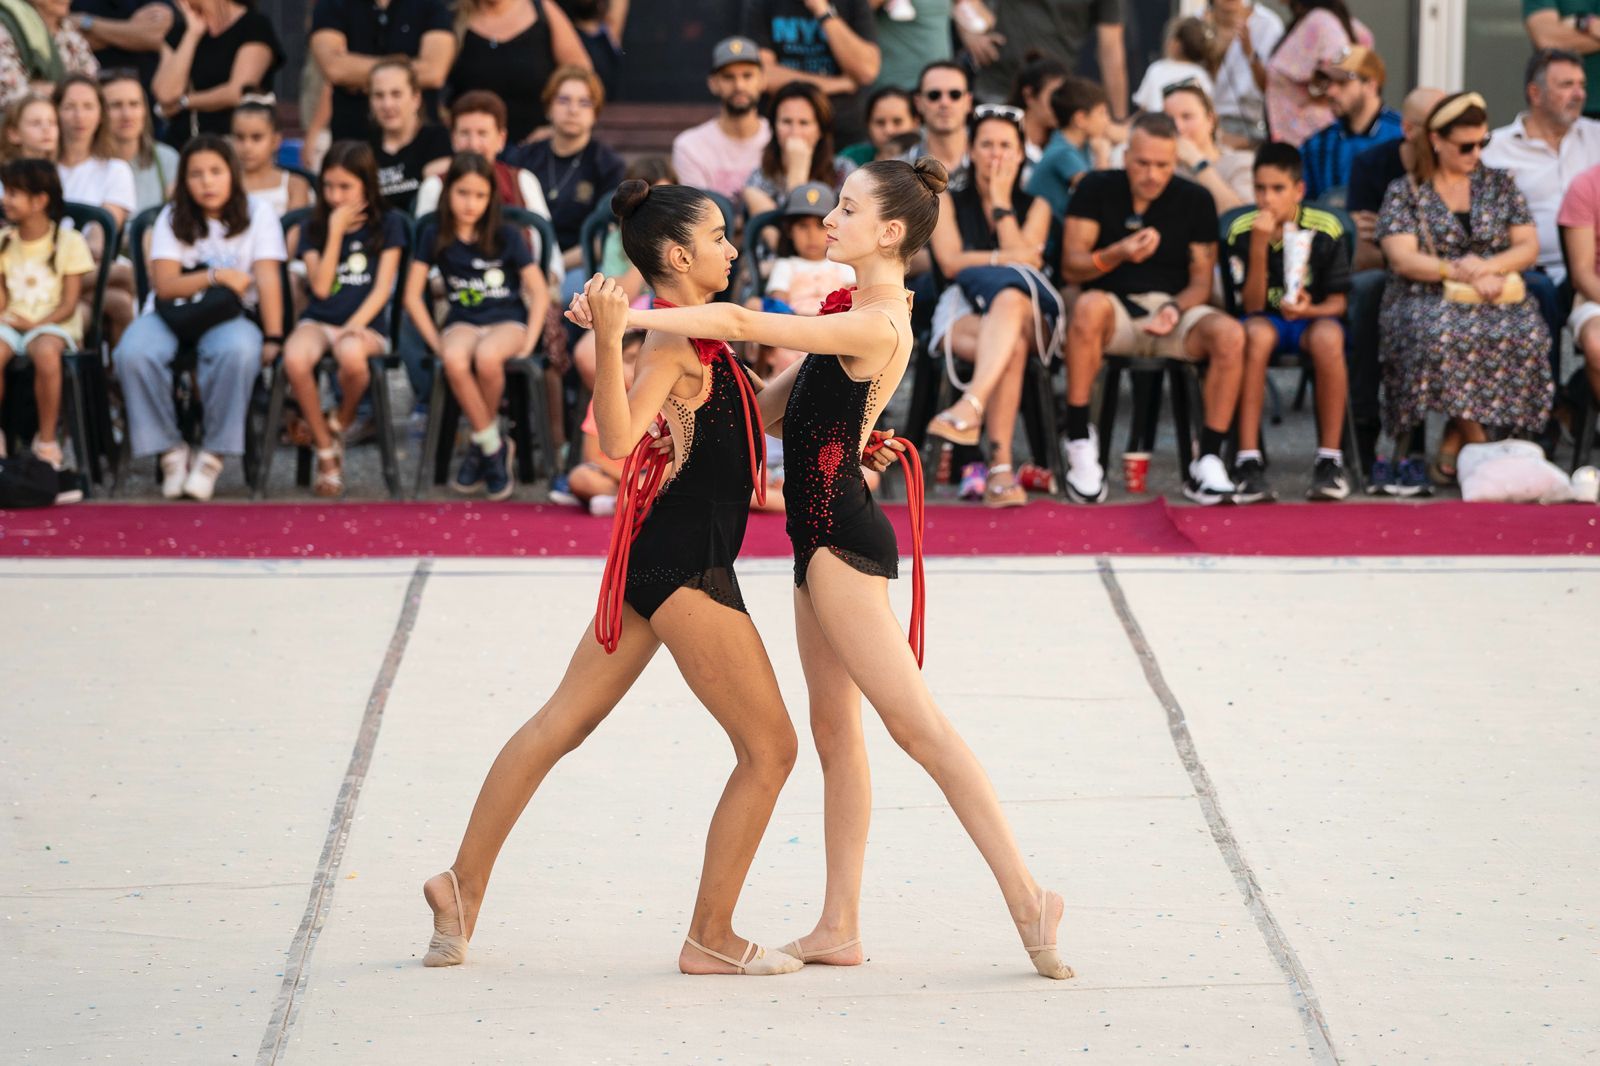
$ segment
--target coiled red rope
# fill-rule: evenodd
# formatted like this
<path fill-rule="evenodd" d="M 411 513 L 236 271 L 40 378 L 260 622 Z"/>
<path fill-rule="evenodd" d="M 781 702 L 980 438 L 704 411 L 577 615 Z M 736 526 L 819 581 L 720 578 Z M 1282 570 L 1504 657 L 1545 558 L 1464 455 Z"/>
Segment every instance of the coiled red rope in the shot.
<path fill-rule="evenodd" d="M 907 489 L 908 510 L 911 526 L 913 570 L 912 583 L 912 605 L 908 631 L 908 639 L 920 668 L 923 664 L 925 620 L 924 540 L 924 488 L 923 473 L 919 454 L 911 442 L 902 437 L 891 437 L 879 431 L 873 430 L 863 454 L 864 460 L 885 448 L 892 441 L 899 442 L 902 449 L 895 454 L 902 467 Z"/>
<path fill-rule="evenodd" d="M 654 447 L 660 436 L 643 435 L 624 463 L 595 618 L 595 637 L 608 654 L 615 652 L 621 637 L 626 582 L 631 548 L 671 469 L 671 453 Z M 764 427 L 761 421 L 755 388 L 725 342 L 695 338 L 690 340 L 708 373 L 715 373 L 715 363 L 720 355 L 739 388 L 751 469 L 758 504 L 765 506 L 766 494 Z M 666 433 L 665 419 L 658 415 L 656 425 Z M 655 307 L 674 306 L 657 297 Z"/>

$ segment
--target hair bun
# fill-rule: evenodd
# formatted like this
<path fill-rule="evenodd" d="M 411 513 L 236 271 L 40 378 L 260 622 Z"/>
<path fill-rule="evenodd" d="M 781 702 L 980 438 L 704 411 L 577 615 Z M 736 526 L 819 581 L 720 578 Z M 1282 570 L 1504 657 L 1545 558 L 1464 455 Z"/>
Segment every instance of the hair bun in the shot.
<path fill-rule="evenodd" d="M 611 201 L 611 208 L 615 216 L 623 220 L 630 218 L 649 197 L 651 190 L 649 183 L 639 179 L 630 179 L 620 184 Z"/>
<path fill-rule="evenodd" d="M 933 195 L 938 196 L 946 190 L 949 182 L 949 174 L 943 163 L 931 155 L 922 155 L 914 161 L 913 168 L 919 180 Z"/>

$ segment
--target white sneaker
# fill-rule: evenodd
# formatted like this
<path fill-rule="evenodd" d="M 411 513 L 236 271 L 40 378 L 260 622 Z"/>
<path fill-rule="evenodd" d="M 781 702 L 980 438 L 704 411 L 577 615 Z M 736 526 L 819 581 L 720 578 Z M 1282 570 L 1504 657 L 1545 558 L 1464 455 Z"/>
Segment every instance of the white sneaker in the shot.
<path fill-rule="evenodd" d="M 182 494 L 199 501 L 209 501 L 214 493 L 216 482 L 223 468 L 224 460 L 220 456 L 201 450 L 197 454 L 194 464 L 182 485 Z"/>
<path fill-rule="evenodd" d="M 907 22 L 914 21 L 917 13 L 911 0 L 888 0 L 883 6 L 883 10 L 890 20 L 898 22 Z"/>
<path fill-rule="evenodd" d="M 190 452 L 188 446 L 180 445 L 160 455 L 159 464 L 162 474 L 161 495 L 166 499 L 173 500 L 183 496 L 185 479 L 188 473 L 190 458 Z"/>
<path fill-rule="evenodd" d="M 615 515 L 617 497 L 613 495 L 598 495 L 591 498 L 588 505 L 589 512 L 592 516 L 605 517 Z"/>
<path fill-rule="evenodd" d="M 1069 499 L 1081 503 L 1099 503 L 1106 499 L 1108 491 L 1103 469 L 1099 460 L 1099 447 L 1097 430 L 1091 426 L 1089 437 L 1078 440 L 1067 440 L 1066 447 L 1067 470 L 1065 485 Z"/>
<path fill-rule="evenodd" d="M 1236 488 L 1219 456 L 1207 454 L 1190 463 L 1189 476 L 1185 482 L 1183 492 L 1188 498 L 1203 505 L 1212 505 L 1231 500 Z"/>

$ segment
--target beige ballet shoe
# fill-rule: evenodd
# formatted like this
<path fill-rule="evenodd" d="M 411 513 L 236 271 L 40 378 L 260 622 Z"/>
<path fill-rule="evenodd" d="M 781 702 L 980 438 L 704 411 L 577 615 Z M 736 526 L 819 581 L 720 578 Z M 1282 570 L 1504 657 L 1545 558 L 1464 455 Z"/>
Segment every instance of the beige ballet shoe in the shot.
<path fill-rule="evenodd" d="M 789 943 L 779 950 L 783 953 L 799 959 L 803 963 L 818 961 L 860 945 L 862 940 L 858 937 L 824 950 L 807 950 L 802 947 L 799 939 Z"/>
<path fill-rule="evenodd" d="M 1059 980 L 1072 978 L 1075 972 L 1061 959 L 1057 943 L 1042 944 L 1045 935 L 1044 931 L 1048 918 L 1051 900 L 1061 898 L 1055 893 L 1040 888 L 1040 914 L 1033 939 L 1042 943 L 1025 947 L 1038 973 L 1048 978 Z"/>
<path fill-rule="evenodd" d="M 704 947 L 692 938 L 685 937 L 686 943 L 700 952 L 734 967 L 737 975 L 766 976 L 793 973 L 803 968 L 804 963 L 799 959 L 780 951 L 769 951 L 752 941 L 747 942 L 747 947 L 741 959 L 736 959 Z"/>
<path fill-rule="evenodd" d="M 433 921 L 433 932 L 428 951 L 423 960 L 424 966 L 437 967 L 458 965 L 464 962 L 467 953 L 468 939 L 464 932 L 464 908 L 461 901 L 458 880 L 452 869 L 444 871 L 451 883 L 456 907 L 455 916 L 451 918 L 435 913 Z"/>

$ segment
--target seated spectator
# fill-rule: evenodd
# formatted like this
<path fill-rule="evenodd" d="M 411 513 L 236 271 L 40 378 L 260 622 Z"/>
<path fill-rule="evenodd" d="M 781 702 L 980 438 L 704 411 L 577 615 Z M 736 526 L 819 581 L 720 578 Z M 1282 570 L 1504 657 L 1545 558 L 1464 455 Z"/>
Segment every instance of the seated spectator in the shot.
<path fill-rule="evenodd" d="M 380 187 L 387 206 L 411 214 L 419 187 L 428 165 L 451 156 L 450 135 L 441 127 L 428 123 L 422 112 L 422 92 L 413 67 L 406 61 L 385 59 L 371 68 L 368 93 L 377 132 L 371 140 L 379 170 Z"/>
<path fill-rule="evenodd" d="M 621 157 L 608 145 L 594 137 L 594 130 L 605 101 L 604 89 L 592 71 L 577 67 L 560 67 L 544 86 L 543 100 L 554 130 L 550 138 L 507 150 L 504 161 L 532 172 L 540 181 L 561 249 L 566 273 L 563 303 L 583 286 L 580 238 L 582 223 L 621 182 L 625 165 Z"/>
<path fill-rule="evenodd" d="M 1047 199 L 1056 218 L 1063 217 L 1073 189 L 1084 174 L 1096 169 L 1107 169 L 1111 166 L 1112 147 L 1106 135 L 1111 121 L 1105 91 L 1098 84 L 1082 78 L 1068 77 L 1050 98 L 1058 126 L 1026 184 L 1028 194 Z"/>
<path fill-rule="evenodd" d="M 233 113 L 230 140 L 239 159 L 246 191 L 252 199 L 267 204 L 280 219 L 290 211 L 306 206 L 311 202 L 311 187 L 304 178 L 277 166 L 277 155 L 282 143 L 274 99 L 270 96 L 247 95 Z"/>
<path fill-rule="evenodd" d="M 1579 174 L 1563 201 L 1558 220 L 1566 249 L 1575 302 L 1567 324 L 1573 334 L 1577 351 L 1584 360 L 1588 385 L 1593 397 L 1600 397 L 1600 238 L 1600 174 L 1600 165 Z"/>
<path fill-rule="evenodd" d="M 82 328 L 79 301 L 96 267 L 81 233 L 63 228 L 64 200 L 56 169 L 45 160 L 19 159 L 0 167 L 0 181 L 4 186 L 4 216 L 10 227 L 0 238 L 0 391 L 4 386 L 6 366 L 18 353 L 32 360 L 38 431 L 31 448 L 34 455 L 60 471 L 64 456 L 57 438 L 64 354 L 82 347 Z"/>
<path fill-rule="evenodd" d="M 252 205 L 244 189 L 238 162 L 226 140 L 205 133 L 189 141 L 180 156 L 179 177 L 171 204 L 164 208 L 154 226 L 149 252 L 152 291 L 141 315 L 133 322 L 114 351 L 114 361 L 124 392 L 131 453 L 136 457 L 158 455 L 164 498 L 211 499 L 226 456 L 243 454 L 250 395 L 264 362 L 275 360 L 282 343 L 283 298 L 279 272 L 286 255 L 280 223 L 264 205 Z M 199 394 L 204 418 L 202 446 L 193 457 L 180 432 L 174 410 L 171 365 L 182 343 L 193 343 L 198 353 Z"/>
<path fill-rule="evenodd" d="M 99 86 L 93 77 L 75 74 L 67 77 L 57 87 L 54 100 L 60 129 L 60 149 L 55 155 L 65 200 L 105 208 L 120 228 L 130 218 L 137 204 L 132 168 L 125 162 L 106 153 L 105 112 Z M 104 237 L 97 233 L 94 240 L 96 244 Z"/>
<path fill-rule="evenodd" d="M 1212 49 L 1210 28 L 1204 20 L 1191 16 L 1172 19 L 1166 32 L 1162 57 L 1150 64 L 1132 100 L 1133 106 L 1146 112 L 1160 112 L 1169 90 L 1182 86 L 1198 88 L 1209 100 L 1215 97 L 1215 86 L 1208 68 Z"/>
<path fill-rule="evenodd" d="M 748 0 L 744 9 L 744 34 L 758 43 L 768 88 L 775 93 L 794 83 L 804 84 L 826 97 L 840 143 L 851 143 L 866 136 L 858 95 L 877 80 L 881 64 L 881 52 L 877 44 L 873 4 L 867 0 Z"/>
<path fill-rule="evenodd" d="M 165 42 L 149 92 L 157 102 L 156 114 L 167 121 L 163 139 L 180 149 L 197 133 L 228 134 L 233 110 L 248 92 L 272 93 L 274 77 L 285 61 L 285 53 L 270 18 L 239 0 L 199 0 L 185 5 Z"/>
<path fill-rule="evenodd" d="M 29 95 L 14 102 L 7 110 L 4 123 L 0 128 L 0 161 L 27 158 L 54 161 L 59 154 L 60 142 L 59 118 L 54 102 L 48 97 Z"/>
<path fill-rule="evenodd" d="M 1227 501 L 1236 490 L 1219 455 L 1234 418 L 1241 380 L 1244 333 L 1240 323 L 1208 305 L 1217 255 L 1218 217 L 1210 192 L 1176 176 L 1178 130 L 1165 114 L 1142 114 L 1133 123 L 1124 171 L 1098 171 L 1084 177 L 1067 207 L 1063 260 L 1064 278 L 1086 288 L 1073 309 L 1067 339 L 1068 392 L 1066 425 L 1069 497 L 1082 502 L 1103 502 L 1107 491 L 1096 435 L 1089 424 L 1089 401 L 1104 354 L 1152 356 L 1210 362 L 1204 385 L 1204 417 L 1197 458 L 1189 464 L 1184 495 L 1205 505 Z"/>
<path fill-rule="evenodd" d="M 1345 0 L 1288 0 L 1291 22 L 1267 61 L 1266 105 L 1272 138 L 1299 148 L 1310 136 L 1330 124 L 1335 117 L 1326 103 L 1312 95 L 1313 78 L 1322 67 L 1337 62 L 1345 50 L 1355 45 L 1373 48 L 1373 35 L 1361 21 L 1350 16 Z"/>
<path fill-rule="evenodd" d="M 624 57 L 622 42 L 629 9 L 629 0 L 559 0 L 561 7 L 572 23 L 590 58 L 591 65 L 608 95 L 615 98 L 620 91 Z"/>
<path fill-rule="evenodd" d="M 980 101 L 990 102 L 1004 99 L 1028 51 L 1046 41 L 1057 54 L 1076 64 L 1087 50 L 1089 32 L 1094 32 L 1095 57 L 1115 120 L 1127 118 L 1129 90 L 1122 16 L 1127 4 L 1103 2 L 1028 2 L 1008 0 L 987 5 L 993 10 L 994 23 L 984 31 L 956 19 L 958 37 L 976 68 L 975 90 Z"/>
<path fill-rule="evenodd" d="M 164 202 L 170 194 L 177 173 L 178 151 L 169 145 L 156 141 L 153 118 L 144 89 L 136 78 L 125 72 L 115 71 L 100 84 L 106 111 L 106 144 L 109 155 L 127 162 L 133 171 L 135 194 L 134 214 Z"/>
<path fill-rule="evenodd" d="M 1586 99 L 1586 77 L 1581 60 L 1575 53 L 1546 50 L 1535 53 L 1528 62 L 1524 84 L 1528 107 L 1508 125 L 1495 130 L 1482 158 L 1484 166 L 1508 171 L 1525 198 L 1533 216 L 1539 240 L 1538 266 L 1558 283 L 1566 277 L 1557 217 L 1563 198 L 1577 176 L 1600 163 L 1600 121 L 1582 116 Z"/>
<path fill-rule="evenodd" d="M 502 438 L 498 421 L 508 359 L 530 357 L 540 341 L 549 307 L 549 293 L 543 272 L 517 228 L 501 221 L 498 183 L 494 169 L 484 157 L 468 152 L 454 158 L 445 178 L 436 221 L 424 227 L 418 236 L 404 291 L 405 309 L 426 344 L 443 365 L 445 377 L 471 428 L 471 443 L 451 487 L 461 495 L 486 490 L 489 500 L 504 500 L 515 489 L 512 441 Z M 429 272 L 437 267 L 443 280 L 447 310 L 440 330 L 425 294 Z"/>
<path fill-rule="evenodd" d="M 1568 50 L 1582 56 L 1586 75 L 1594 74 L 1596 83 L 1600 85 L 1600 17 L 1600 0 L 1523 0 L 1524 24 L 1534 48 Z M 1600 107 L 1585 110 L 1586 117 L 1600 119 Z"/>
<path fill-rule="evenodd" d="M 360 0 L 317 0 L 312 7 L 309 46 L 314 63 L 306 64 L 319 70 L 325 80 L 330 108 L 327 129 L 332 140 L 366 139 L 369 132 L 370 108 L 367 95 L 372 68 L 383 58 L 408 58 L 423 94 L 423 113 L 430 116 L 438 114 L 438 92 L 450 72 L 457 45 L 451 5 L 445 0 L 388 0 L 381 4 Z"/>
<path fill-rule="evenodd" d="M 849 265 L 832 262 L 827 256 L 827 234 L 822 220 L 833 211 L 838 201 L 833 189 L 821 183 L 808 183 L 795 187 L 784 204 L 778 253 L 767 279 L 764 298 L 749 300 L 750 309 L 813 316 L 819 314 L 823 302 L 831 292 L 855 285 L 855 272 Z M 762 347 L 755 361 L 756 372 L 763 376 L 777 375 L 807 354 L 793 349 Z"/>
<path fill-rule="evenodd" d="M 672 142 L 672 164 L 684 184 L 712 191 L 736 201 L 750 172 L 759 166 L 761 154 L 771 137 L 770 124 L 757 110 L 765 85 L 757 44 L 748 38 L 732 37 L 720 41 L 713 50 L 708 86 L 721 105 L 719 115 L 678 134 Z"/>
<path fill-rule="evenodd" d="M 389 352 L 389 310 L 409 229 L 401 214 L 385 208 L 379 186 L 376 161 L 370 146 L 363 141 L 349 140 L 334 142 L 323 162 L 315 213 L 300 233 L 296 255 L 305 263 L 311 298 L 284 346 L 283 369 L 315 446 L 316 467 L 313 495 L 334 498 L 343 493 L 342 461 L 345 430 L 352 424 L 370 383 L 369 358 Z M 338 364 L 339 406 L 324 417 L 315 368 L 329 352 Z"/>
<path fill-rule="evenodd" d="M 71 20 L 92 48 L 100 70 L 104 72 L 123 71 L 132 72 L 134 81 L 147 92 L 158 64 L 162 45 L 176 18 L 173 6 L 165 0 L 70 0 Z"/>
<path fill-rule="evenodd" d="M 1263 94 L 1267 84 L 1266 57 L 1271 55 L 1284 32 L 1283 20 L 1265 4 L 1244 0 L 1211 0 L 1205 15 L 1213 31 L 1212 54 L 1220 56 L 1214 75 L 1216 90 L 1214 96 L 1224 143 L 1236 148 L 1252 148 L 1268 139 L 1265 98 Z"/>
<path fill-rule="evenodd" d="M 1321 67 L 1314 81 L 1337 119 L 1304 141 L 1301 152 L 1304 163 L 1307 196 L 1315 200 L 1335 187 L 1348 186 L 1353 157 L 1371 147 L 1399 139 L 1403 133 L 1401 115 L 1383 105 L 1382 94 L 1386 70 L 1380 57 L 1369 49 L 1356 45 L 1335 63 Z"/>
<path fill-rule="evenodd" d="M 1025 185 L 1057 126 L 1049 100 L 1069 74 L 1067 67 L 1056 57 L 1035 49 L 1026 54 L 1024 64 L 1017 74 L 1007 103 L 1023 112 L 1025 160 L 1021 180 Z"/>
<path fill-rule="evenodd" d="M 952 59 L 952 0 L 917 0 L 908 19 L 892 2 L 876 5 L 876 41 L 880 50 L 880 69 L 872 89 L 888 87 L 910 88 L 916 84 L 919 72 L 926 63 Z"/>
<path fill-rule="evenodd" d="M 1177 143 L 1180 176 L 1199 184 L 1211 194 L 1217 211 L 1227 211 L 1251 201 L 1253 156 L 1243 150 L 1223 147 L 1219 142 L 1218 120 L 1210 99 L 1198 86 L 1182 85 L 1173 88 L 1167 93 L 1162 110 L 1175 123 L 1179 136 Z"/>
<path fill-rule="evenodd" d="M 791 190 L 807 182 L 819 182 L 837 190 L 856 165 L 834 153 L 833 117 L 827 97 L 807 82 L 794 80 L 773 94 L 770 110 L 773 134 L 763 152 L 761 164 L 746 180 L 742 198 L 751 217 L 773 209 L 786 200 Z"/>
<path fill-rule="evenodd" d="M 549 101 L 544 91 L 559 68 L 592 69 L 591 58 L 568 17 L 559 5 L 541 0 L 465 0 L 461 9 L 465 16 L 459 51 L 448 76 L 447 89 L 451 99 L 473 90 L 493 92 L 507 104 L 509 137 L 513 144 L 521 145 L 546 123 Z"/>
<path fill-rule="evenodd" d="M 927 434 L 954 444 L 973 446 L 986 430 L 991 444 L 982 500 L 988 507 L 1012 507 L 1026 503 L 1026 492 L 1013 471 L 1012 441 L 1028 358 L 1049 354 L 1063 310 L 1053 281 L 1040 272 L 1051 220 L 1049 203 L 1020 190 L 1023 155 L 1021 114 L 1007 105 L 981 105 L 975 112 L 971 136 L 973 173 L 962 189 L 940 195 L 940 214 L 930 242 L 937 273 L 948 283 L 933 314 L 933 348 L 973 364 L 973 374 L 959 400 L 928 423 Z"/>
<path fill-rule="evenodd" d="M 951 61 L 935 61 L 924 67 L 919 77 L 915 96 L 922 127 L 921 140 L 902 157 L 909 163 L 925 155 L 931 155 L 945 165 L 954 187 L 965 180 L 969 171 L 968 140 L 968 120 L 972 110 L 971 77 L 965 68 Z"/>
<path fill-rule="evenodd" d="M 874 90 L 868 99 L 865 109 L 869 140 L 847 147 L 838 154 L 858 167 L 878 159 L 902 158 L 906 150 L 906 141 L 920 136 L 917 114 L 912 94 L 907 90 L 891 86 L 886 86 Z"/>
<path fill-rule="evenodd" d="M 82 74 L 93 78 L 99 73 L 99 65 L 88 42 L 78 28 L 77 20 L 68 17 L 68 5 L 58 0 L 21 0 L 5 5 L 5 20 L 0 22 L 0 106 L 8 107 L 29 94 L 49 95 L 62 77 L 71 74 Z"/>
<path fill-rule="evenodd" d="M 1535 302 L 1524 294 L 1520 272 L 1532 266 L 1538 254 L 1537 232 L 1525 198 L 1507 173 L 1480 165 L 1482 149 L 1490 137 L 1484 98 L 1471 92 L 1452 95 L 1437 105 L 1427 120 L 1428 139 L 1419 143 L 1416 177 L 1391 184 L 1379 216 L 1378 233 L 1391 275 L 1382 301 L 1380 355 L 1384 371 L 1385 426 L 1403 449 L 1406 436 L 1432 412 L 1452 418 L 1464 443 L 1486 441 L 1485 427 L 1541 431 L 1550 415 L 1552 382 L 1548 353 L 1551 338 Z M 1430 492 L 1428 472 L 1418 457 L 1404 456 L 1396 478 L 1381 460 L 1379 483 L 1398 496 Z M 1444 477 L 1454 476 L 1454 454 L 1442 449 L 1437 464 Z"/>
<path fill-rule="evenodd" d="M 579 506 L 595 516 L 609 516 L 615 513 L 616 499 L 622 476 L 623 461 L 610 458 L 600 449 L 592 399 L 580 428 L 580 461 L 566 474 L 556 478 L 547 497 L 550 502 L 566 506 Z M 637 357 L 645 336 L 645 330 L 635 330 L 624 333 L 621 349 L 624 387 L 631 390 Z M 589 340 L 588 373 L 588 388 L 592 389 L 594 369 L 593 332 L 585 333 Z"/>
<path fill-rule="evenodd" d="M 1306 189 L 1302 176 L 1300 154 L 1291 146 L 1270 142 L 1259 149 L 1255 169 L 1255 207 L 1234 219 L 1228 236 L 1223 269 L 1230 271 L 1235 281 L 1246 333 L 1245 362 L 1239 403 L 1234 502 L 1244 504 L 1276 498 L 1268 484 L 1259 440 L 1270 362 L 1281 351 L 1309 356 L 1314 372 L 1318 439 L 1308 500 L 1345 500 L 1350 490 L 1341 448 L 1347 387 L 1343 318 L 1350 281 L 1350 266 L 1344 243 L 1344 228 L 1337 217 L 1304 204 Z M 1296 280 L 1291 298 L 1285 266 L 1285 233 L 1290 224 L 1311 240 L 1304 276 Z"/>

